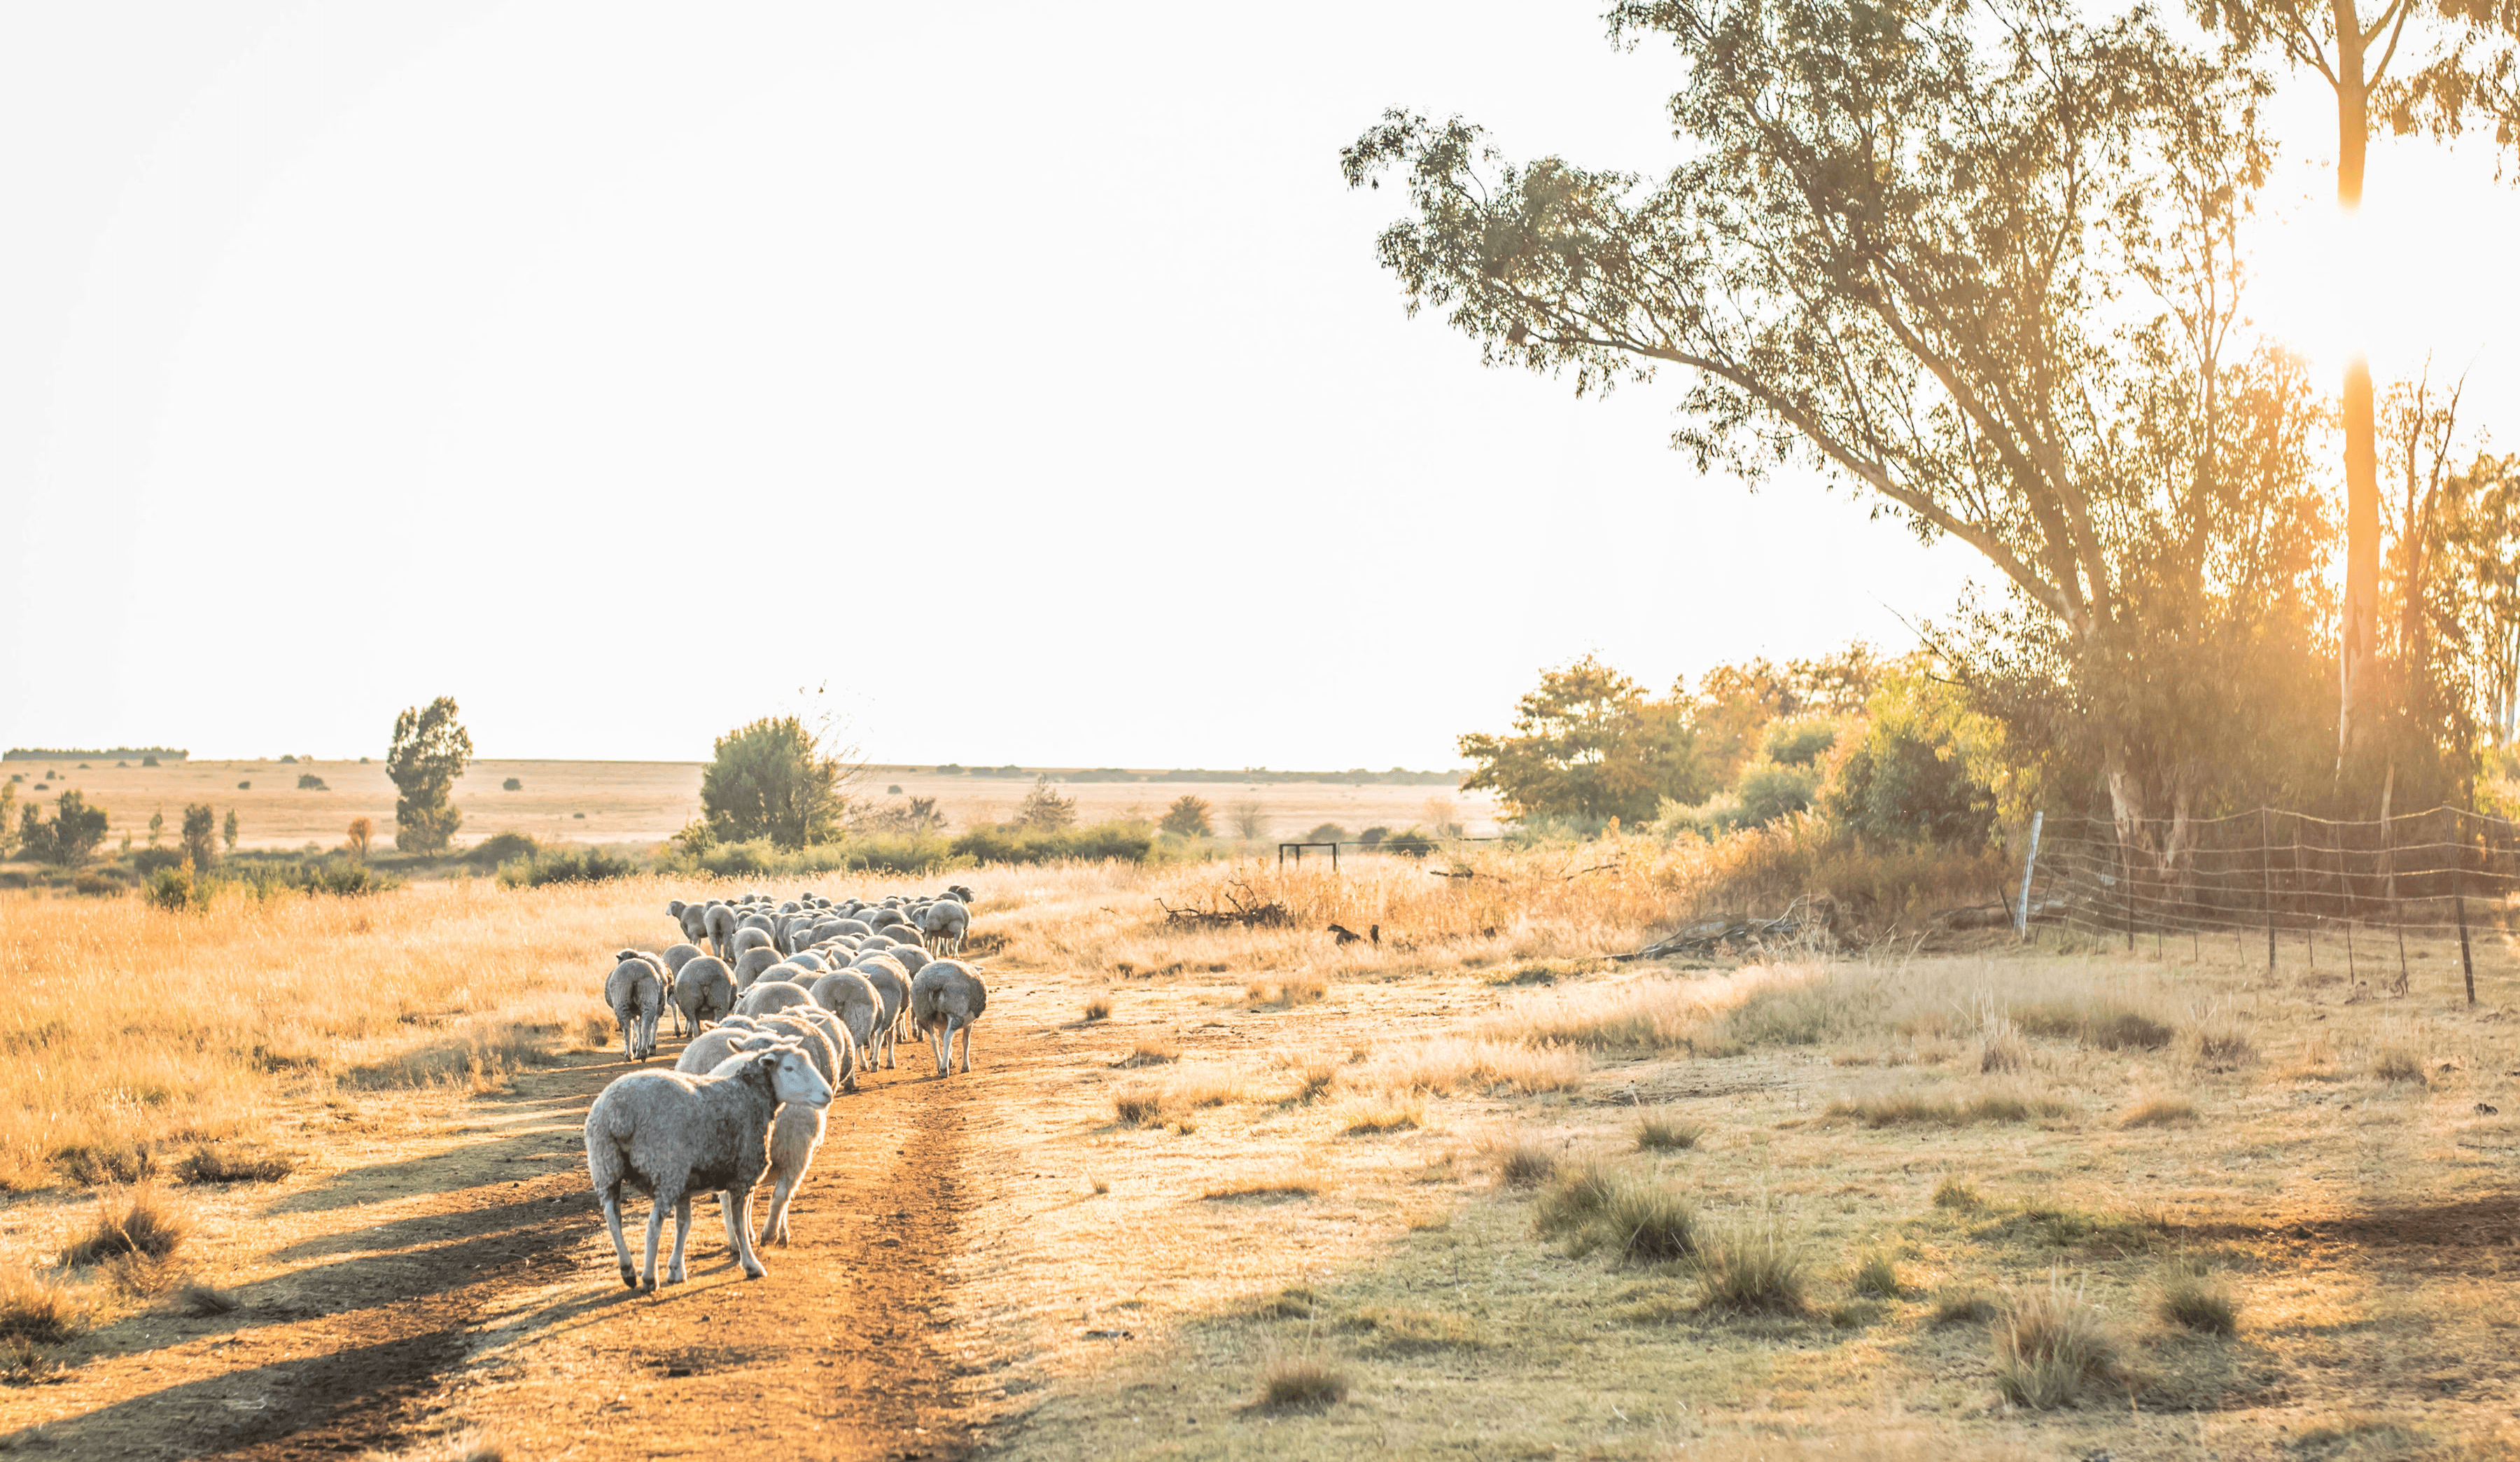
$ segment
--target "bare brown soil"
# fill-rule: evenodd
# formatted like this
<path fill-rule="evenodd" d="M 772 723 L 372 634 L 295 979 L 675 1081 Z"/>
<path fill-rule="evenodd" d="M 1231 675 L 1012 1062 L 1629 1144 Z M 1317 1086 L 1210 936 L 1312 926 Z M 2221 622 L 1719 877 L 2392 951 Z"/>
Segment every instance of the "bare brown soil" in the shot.
<path fill-rule="evenodd" d="M 283 1241 L 256 1256 L 270 1276 L 233 1286 L 244 1305 L 229 1314 L 190 1319 L 172 1300 L 97 1331 L 61 1354 L 57 1381 L 0 1393 L 11 1443 L 31 1453 L 86 1458 L 315 1458 L 399 1450 L 443 1433 L 478 1430 L 516 1457 L 723 1455 L 730 1442 L 781 1458 L 948 1458 L 964 1453 L 978 1416 L 946 1337 L 955 1324 L 944 1270 L 968 1212 L 985 1197 L 969 1154 L 990 1111 L 1021 1076 L 1018 1040 L 994 1039 L 972 1074 L 934 1079 L 923 1045 L 832 1106 L 830 1135 L 793 1214 L 794 1246 L 763 1251 L 771 1278 L 747 1285 L 727 1251 L 711 1202 L 695 1204 L 690 1283 L 642 1296 L 620 1286 L 585 1172 L 579 1130 L 587 1104 L 623 1067 L 604 1058 L 522 1075 L 399 1159 L 353 1166 L 269 1202 L 260 1231 Z M 647 1204 L 638 1200 L 624 1228 L 637 1245 Z"/>

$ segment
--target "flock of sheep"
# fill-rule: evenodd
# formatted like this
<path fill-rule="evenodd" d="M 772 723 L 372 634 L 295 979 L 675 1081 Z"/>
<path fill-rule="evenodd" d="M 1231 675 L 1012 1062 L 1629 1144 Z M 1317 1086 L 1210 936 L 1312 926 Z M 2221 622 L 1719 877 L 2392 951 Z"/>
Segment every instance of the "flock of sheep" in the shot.
<path fill-rule="evenodd" d="M 693 1196 L 715 1192 L 730 1247 L 749 1279 L 767 1273 L 754 1249 L 752 1192 L 766 1173 L 774 1188 L 759 1242 L 788 1242 L 788 1207 L 826 1131 L 826 1110 L 835 1089 L 856 1091 L 861 1071 L 892 1067 L 901 1028 L 928 1039 L 939 1078 L 951 1072 L 956 1032 L 962 1034 L 962 1071 L 971 1070 L 970 1025 L 986 1010 L 986 991 L 976 969 L 957 957 L 969 929 L 971 891 L 956 886 L 936 897 L 830 900 L 809 891 L 777 903 L 760 895 L 667 905 L 687 938 L 658 953 L 621 949 L 604 992 L 621 1029 L 625 1060 L 643 1061 L 654 1051 L 658 1026 L 668 1009 L 689 1038 L 673 1072 L 642 1071 L 618 1076 L 593 1102 L 584 1126 L 589 1168 L 626 1286 L 653 1292 L 663 1216 L 672 1208 L 677 1223 L 665 1283 L 683 1283 Z M 622 1231 L 620 1205 L 624 1183 L 652 1195 L 644 1270 L 636 1267 Z"/>

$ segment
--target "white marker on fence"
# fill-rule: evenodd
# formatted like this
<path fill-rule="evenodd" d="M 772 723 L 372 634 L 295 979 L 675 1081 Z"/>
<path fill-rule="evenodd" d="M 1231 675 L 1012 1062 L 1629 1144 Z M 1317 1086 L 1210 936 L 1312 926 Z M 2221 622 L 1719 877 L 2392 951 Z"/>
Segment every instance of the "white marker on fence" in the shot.
<path fill-rule="evenodd" d="M 2031 905 L 2032 883 L 2044 820 L 2044 810 L 2035 810 L 2029 837 L 2029 844 L 2015 915 L 2016 934 L 2026 937 L 2027 921 Z"/>

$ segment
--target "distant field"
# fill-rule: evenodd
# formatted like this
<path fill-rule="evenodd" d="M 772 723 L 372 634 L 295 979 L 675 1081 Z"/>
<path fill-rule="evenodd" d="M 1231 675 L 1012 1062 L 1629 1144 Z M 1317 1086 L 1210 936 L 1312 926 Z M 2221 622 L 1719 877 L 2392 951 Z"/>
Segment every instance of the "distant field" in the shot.
<path fill-rule="evenodd" d="M 61 788 L 75 788 L 110 812 L 112 844 L 127 832 L 143 843 L 150 813 L 162 810 L 171 838 L 187 803 L 204 801 L 239 814 L 242 847 L 272 848 L 338 845 L 353 817 L 372 818 L 380 845 L 389 844 L 395 795 L 382 762 L 169 761 L 156 767 L 21 761 L 8 763 L 7 773 L 25 777 L 17 792 L 46 807 Z M 700 762 L 477 760 L 457 787 L 456 801 L 465 815 L 462 843 L 515 830 L 547 842 L 642 843 L 666 838 L 697 816 Z M 1328 820 L 1354 834 L 1378 823 L 1398 830 L 1427 823 L 1429 799 L 1451 800 L 1471 834 L 1495 832 L 1494 799 L 1436 787 L 1376 784 L 1088 782 L 1063 787 L 1087 822 L 1135 814 L 1154 817 L 1186 791 L 1211 801 L 1220 832 L 1227 831 L 1227 807 L 1246 800 L 1264 804 L 1268 838 L 1295 838 Z M 878 771 L 857 790 L 879 803 L 897 784 L 901 798 L 933 797 L 955 830 L 1012 815 L 1031 784 L 1028 779 Z M 330 791 L 297 791 L 300 773 L 322 778 Z M 35 780 L 48 769 L 64 775 L 49 787 Z M 517 793 L 500 790 L 512 776 L 522 784 Z"/>

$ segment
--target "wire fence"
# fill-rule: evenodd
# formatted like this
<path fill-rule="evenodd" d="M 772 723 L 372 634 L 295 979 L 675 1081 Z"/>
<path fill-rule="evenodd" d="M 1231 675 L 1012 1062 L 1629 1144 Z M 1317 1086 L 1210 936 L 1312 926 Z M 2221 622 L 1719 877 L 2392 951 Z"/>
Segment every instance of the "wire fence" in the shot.
<path fill-rule="evenodd" d="M 2324 957 L 2351 979 L 2377 976 L 2403 991 L 2410 979 L 2410 962 L 2455 940 L 2468 1000 L 2474 1002 L 2474 965 L 2479 942 L 2509 950 L 2520 928 L 2520 826 L 2502 818 L 2440 806 L 2429 811 L 2367 821 L 2338 821 L 2270 808 L 2204 821 L 2047 818 L 2022 899 L 2031 920 L 2103 938 L 2236 942 L 2245 955 L 2260 939 L 2271 970 L 2289 955 L 2316 968 Z"/>

